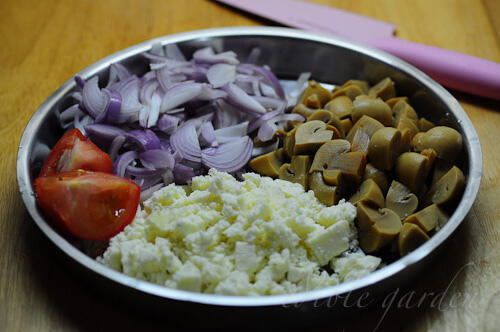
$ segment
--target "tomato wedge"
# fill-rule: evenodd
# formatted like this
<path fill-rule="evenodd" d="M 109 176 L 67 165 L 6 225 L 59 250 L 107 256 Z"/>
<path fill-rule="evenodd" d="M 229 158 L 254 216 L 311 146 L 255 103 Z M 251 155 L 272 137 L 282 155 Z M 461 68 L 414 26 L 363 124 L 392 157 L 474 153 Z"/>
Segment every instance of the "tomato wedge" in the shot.
<path fill-rule="evenodd" d="M 112 166 L 112 162 L 110 156 L 101 150 L 93 143 L 85 138 L 81 132 L 76 128 L 69 131 L 59 140 L 50 153 L 41 169 L 40 176 L 47 176 L 66 171 L 81 169 L 104 172 L 111 172 Z"/>
<path fill-rule="evenodd" d="M 65 230 L 77 237 L 90 240 L 106 240 L 123 230 L 134 218 L 139 204 L 140 196 L 140 187 L 130 180 L 106 173 L 80 170 L 59 173 L 55 175 L 40 177 L 35 180 L 35 186 L 38 204 L 44 213 Z"/>

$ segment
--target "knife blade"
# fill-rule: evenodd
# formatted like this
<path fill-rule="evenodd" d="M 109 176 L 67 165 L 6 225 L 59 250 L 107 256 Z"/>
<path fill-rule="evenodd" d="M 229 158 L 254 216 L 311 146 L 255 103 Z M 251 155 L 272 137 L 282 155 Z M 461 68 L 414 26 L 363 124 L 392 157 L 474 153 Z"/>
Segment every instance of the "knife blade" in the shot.
<path fill-rule="evenodd" d="M 397 26 L 380 20 L 328 6 L 297 0 L 214 0 L 284 25 L 325 34 L 331 34 L 383 50 L 397 56 L 419 68 L 440 83 L 449 88 L 489 98 L 500 100 L 500 64 L 492 61 L 469 55 L 440 48 L 407 41 L 393 36 Z"/>

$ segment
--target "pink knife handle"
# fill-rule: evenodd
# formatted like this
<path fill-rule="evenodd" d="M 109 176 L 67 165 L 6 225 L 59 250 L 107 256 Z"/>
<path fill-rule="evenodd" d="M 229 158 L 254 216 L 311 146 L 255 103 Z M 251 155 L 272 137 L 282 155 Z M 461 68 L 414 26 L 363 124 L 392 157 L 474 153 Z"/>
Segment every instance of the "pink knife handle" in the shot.
<path fill-rule="evenodd" d="M 426 73 L 441 84 L 450 88 L 494 99 L 500 99 L 500 64 L 476 57 L 452 51 L 407 41 L 394 37 L 371 41 L 370 45 L 395 55 L 414 65 Z"/>

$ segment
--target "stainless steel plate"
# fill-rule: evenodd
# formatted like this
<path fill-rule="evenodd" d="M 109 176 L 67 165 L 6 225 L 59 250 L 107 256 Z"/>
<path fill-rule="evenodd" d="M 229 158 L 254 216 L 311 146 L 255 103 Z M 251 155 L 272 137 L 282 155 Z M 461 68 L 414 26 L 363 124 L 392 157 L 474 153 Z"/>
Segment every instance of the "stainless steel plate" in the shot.
<path fill-rule="evenodd" d="M 467 214 L 477 194 L 481 178 L 482 160 L 479 140 L 471 122 L 457 101 L 442 87 L 417 69 L 393 56 L 380 51 L 336 38 L 292 29 L 261 27 L 232 27 L 189 32 L 157 38 L 131 47 L 104 58 L 77 74 L 85 79 L 99 74 L 101 81 L 106 79 L 109 65 L 114 62 L 124 63 L 133 73 L 141 74 L 148 70 L 146 60 L 139 55 L 156 43 L 166 44 L 177 43 L 185 55 L 191 55 L 194 50 L 211 44 L 217 51 L 234 50 L 242 61 L 248 56 L 253 48 L 258 47 L 261 51 L 259 61 L 270 66 L 280 79 L 294 79 L 302 72 L 311 72 L 313 79 L 328 84 L 338 84 L 353 78 L 367 80 L 373 83 L 388 75 L 396 82 L 398 94 L 409 96 L 411 103 L 420 114 L 431 120 L 444 122 L 460 131 L 464 137 L 465 147 L 461 167 L 466 175 L 467 181 L 464 194 L 457 208 L 446 225 L 422 246 L 408 255 L 363 278 L 326 288 L 296 294 L 254 297 L 228 296 L 201 294 L 166 288 L 130 277 L 103 266 L 71 244 L 46 221 L 36 206 L 33 181 L 50 149 L 62 134 L 55 116 L 55 110 L 59 107 L 64 107 L 71 92 L 77 89 L 73 79 L 68 80 L 39 107 L 27 125 L 20 142 L 17 161 L 17 176 L 19 188 L 27 209 L 35 222 L 46 236 L 74 262 L 98 277 L 121 287 L 157 300 L 177 303 L 181 301 L 202 304 L 237 307 L 273 306 L 296 303 L 305 303 L 357 290 L 379 288 L 384 282 L 399 278 L 409 271 L 417 271 L 424 260 L 449 238 Z"/>

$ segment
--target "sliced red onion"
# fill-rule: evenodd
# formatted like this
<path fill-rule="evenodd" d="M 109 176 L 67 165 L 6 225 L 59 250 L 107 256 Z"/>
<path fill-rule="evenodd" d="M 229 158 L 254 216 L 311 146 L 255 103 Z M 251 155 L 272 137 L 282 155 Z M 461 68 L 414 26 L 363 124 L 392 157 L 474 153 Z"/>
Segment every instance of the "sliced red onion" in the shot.
<path fill-rule="evenodd" d="M 134 151 L 128 151 L 118 156 L 113 164 L 113 166 L 112 173 L 117 175 L 121 177 L 124 177 L 126 169 L 134 160 L 138 158 L 138 153 Z"/>
<path fill-rule="evenodd" d="M 159 85 L 159 84 L 155 77 L 153 77 L 153 78 L 146 81 L 142 84 L 139 95 L 139 99 L 142 104 L 145 104 L 149 102 L 152 98 L 153 94 L 157 92 Z"/>
<path fill-rule="evenodd" d="M 195 51 L 193 55 L 194 62 L 203 63 L 213 64 L 220 63 L 225 63 L 235 65 L 239 64 L 239 62 L 236 55 L 233 51 L 229 51 L 216 54 L 212 48 L 213 47 L 205 47 L 205 48 Z"/>
<path fill-rule="evenodd" d="M 200 100 L 207 101 L 215 100 L 218 99 L 225 98 L 227 97 L 227 93 L 225 91 L 217 89 L 214 89 L 207 84 L 202 84 L 202 88 L 200 93 L 196 98 Z"/>
<path fill-rule="evenodd" d="M 274 89 L 278 97 L 284 100 L 285 98 L 285 93 L 279 81 L 272 71 L 267 67 L 263 67 L 251 64 L 243 64 L 238 67 L 242 67 L 253 71 L 258 73 L 264 77 L 271 85 Z"/>
<path fill-rule="evenodd" d="M 83 113 L 80 109 L 79 105 L 78 104 L 74 104 L 61 112 L 56 112 L 56 116 L 61 126 L 65 129 L 73 125 L 74 123 L 75 116 L 79 116 L 83 115 Z"/>
<path fill-rule="evenodd" d="M 126 79 L 130 76 L 131 76 L 128 70 L 122 65 L 118 63 L 114 63 L 110 65 L 108 81 L 106 87 L 110 87 L 111 86 L 118 81 L 121 81 Z"/>
<path fill-rule="evenodd" d="M 261 49 L 258 47 L 254 47 L 250 52 L 245 63 L 256 64 L 261 53 Z"/>
<path fill-rule="evenodd" d="M 214 105 L 215 109 L 214 121 L 214 128 L 218 129 L 234 125 L 240 122 L 242 118 L 243 113 L 241 112 L 233 106 L 221 99 L 215 101 Z"/>
<path fill-rule="evenodd" d="M 251 98 L 255 99 L 257 101 L 264 107 L 267 109 L 278 110 L 282 113 L 285 111 L 287 105 L 286 101 L 280 99 L 264 96 L 252 96 Z"/>
<path fill-rule="evenodd" d="M 176 130 L 179 123 L 179 118 L 168 114 L 163 114 L 158 120 L 157 125 L 158 129 L 165 133 L 170 135 Z"/>
<path fill-rule="evenodd" d="M 95 124 L 90 124 L 85 126 L 85 130 L 87 137 L 94 141 L 101 142 L 105 144 L 110 144 L 118 136 L 126 136 L 126 131 L 120 128 L 111 125 L 103 124 L 99 124 L 93 123 Z"/>
<path fill-rule="evenodd" d="M 200 142 L 202 142 L 207 146 L 217 146 L 218 144 L 214 128 L 211 122 L 206 121 L 208 122 L 203 123 L 200 128 Z"/>
<path fill-rule="evenodd" d="M 139 80 L 135 77 L 131 76 L 131 79 L 127 79 L 126 84 L 122 85 L 118 91 L 122 97 L 121 111 L 118 117 L 118 123 L 123 123 L 132 120 L 137 120 L 139 112 L 142 106 L 139 100 Z"/>
<path fill-rule="evenodd" d="M 232 141 L 237 138 L 244 136 L 247 134 L 248 125 L 248 121 L 246 121 L 241 123 L 223 128 L 218 129 L 214 131 L 214 134 L 216 138 L 218 143 L 220 144 Z"/>
<path fill-rule="evenodd" d="M 106 88 L 101 90 L 106 94 L 108 101 L 105 111 L 98 115 L 94 122 L 98 123 L 102 122 L 109 123 L 118 123 L 119 119 L 122 102 L 122 98 L 120 94 L 116 91 L 111 91 Z"/>
<path fill-rule="evenodd" d="M 211 66 L 208 70 L 206 75 L 209 82 L 215 89 L 229 83 L 233 82 L 236 76 L 236 66 L 224 63 L 219 63 Z"/>
<path fill-rule="evenodd" d="M 273 87 L 268 84 L 261 82 L 260 81 L 259 88 L 259 89 L 262 93 L 262 95 L 269 97 L 278 98 L 278 97 Z"/>
<path fill-rule="evenodd" d="M 228 102 L 239 109 L 243 111 L 251 112 L 253 113 L 262 114 L 266 113 L 266 110 L 261 104 L 251 97 L 244 91 L 236 85 L 232 83 L 228 84 L 221 88 L 228 93 Z"/>
<path fill-rule="evenodd" d="M 256 147 L 254 145 L 252 152 L 252 157 L 254 157 L 267 153 L 274 151 L 278 148 L 279 144 L 279 139 L 276 139 L 274 142 L 268 145 L 264 146 Z"/>
<path fill-rule="evenodd" d="M 239 170 L 244 167 L 251 157 L 253 142 L 248 136 L 245 136 L 228 143 L 222 144 L 215 148 L 208 148 L 203 150 L 201 154 L 202 164 L 210 168 L 214 168 L 220 171 L 231 173 Z"/>
<path fill-rule="evenodd" d="M 186 123 L 177 129 L 179 130 L 172 134 L 170 141 L 172 148 L 180 154 L 184 159 L 197 163 L 201 162 L 201 150 L 198 139 L 198 133 L 197 135 L 195 124 L 191 122 L 192 123 Z"/>
<path fill-rule="evenodd" d="M 201 92 L 202 84 L 198 83 L 190 83 L 188 84 L 181 84 L 173 87 L 166 92 L 162 99 L 160 108 L 160 112 L 164 112 L 175 108 L 198 96 Z"/>
<path fill-rule="evenodd" d="M 280 114 L 281 114 L 281 110 L 276 110 L 267 113 L 257 118 L 256 120 L 252 121 L 248 127 L 247 132 L 250 133 L 261 126 L 261 124 L 270 119 Z"/>
<path fill-rule="evenodd" d="M 118 153 L 121 148 L 126 140 L 125 136 L 123 135 L 118 135 L 120 136 L 116 136 L 112 141 L 109 150 L 109 154 L 112 161 L 114 162 L 116 158 L 118 155 Z"/>
<path fill-rule="evenodd" d="M 196 175 L 193 169 L 193 168 L 184 165 L 179 163 L 176 163 L 175 167 L 173 172 L 176 185 L 177 184 L 186 184 Z"/>
<path fill-rule="evenodd" d="M 137 167 L 128 165 L 126 169 L 126 174 L 128 174 L 135 177 L 148 177 L 159 176 L 163 173 L 163 169 L 153 169 L 142 167 Z"/>
<path fill-rule="evenodd" d="M 85 86 L 85 82 L 80 76 L 76 75 L 74 78 L 74 79 L 78 86 L 80 86 L 80 88 L 83 88 Z"/>
<path fill-rule="evenodd" d="M 83 116 L 80 120 L 80 114 L 76 113 L 75 115 L 74 122 L 74 128 L 78 129 L 83 133 L 81 134 L 86 135 L 86 132 L 84 128 L 85 126 L 94 122 L 94 120 L 88 115 L 83 115 Z"/>
<path fill-rule="evenodd" d="M 150 106 L 150 110 L 148 118 L 147 126 L 148 128 L 152 127 L 156 125 L 159 117 L 159 113 L 161 101 L 161 97 L 157 93 L 153 94 Z"/>
<path fill-rule="evenodd" d="M 150 198 L 154 193 L 155 192 L 160 189 L 164 186 L 164 183 L 158 183 L 146 189 L 141 191 L 140 196 L 140 201 L 141 203 Z M 142 187 L 141 188 L 142 190 Z"/>
<path fill-rule="evenodd" d="M 260 77 L 255 76 L 243 74 L 238 74 L 235 79 L 235 84 L 242 88 L 246 93 L 257 96 L 261 95 L 260 87 L 259 89 Z"/>
<path fill-rule="evenodd" d="M 82 94 L 82 98 L 83 106 L 88 113 L 94 118 L 95 118 L 105 110 L 107 103 L 107 98 L 105 94 L 99 89 L 98 82 L 98 77 L 94 76 L 86 82 L 83 88 Z"/>
<path fill-rule="evenodd" d="M 185 108 L 183 107 L 179 108 L 171 109 L 171 110 L 164 112 L 167 114 L 174 114 L 183 113 L 185 110 Z"/>
<path fill-rule="evenodd" d="M 152 54 L 160 56 L 165 56 L 165 51 L 161 43 L 155 43 L 151 46 L 150 53 Z"/>
<path fill-rule="evenodd" d="M 167 57 L 181 61 L 186 61 L 186 59 L 183 54 L 182 52 L 177 45 L 178 44 L 167 44 L 165 48 L 166 54 Z"/>
<path fill-rule="evenodd" d="M 304 72 L 299 75 L 299 76 L 293 88 L 288 91 L 287 102 L 288 106 L 292 106 L 297 104 L 298 98 L 298 97 L 303 90 L 307 82 L 311 76 L 311 72 Z"/>
<path fill-rule="evenodd" d="M 126 133 L 126 137 L 128 141 L 133 143 L 140 151 L 144 151 L 154 149 L 160 149 L 161 145 L 158 137 L 153 131 L 149 129 L 143 130 L 132 130 Z"/>
<path fill-rule="evenodd" d="M 278 128 L 275 123 L 285 121 L 298 121 L 302 122 L 306 120 L 300 115 L 294 113 L 292 114 L 281 114 L 274 117 L 262 123 L 259 129 L 257 136 L 261 141 L 266 142 L 272 139 L 277 132 Z"/>
<path fill-rule="evenodd" d="M 82 93 L 80 91 L 76 91 L 71 94 L 71 97 L 80 103 L 82 102 Z"/>
<path fill-rule="evenodd" d="M 175 162 L 174 158 L 171 153 L 165 150 L 159 149 L 152 150 L 148 150 L 140 153 L 139 156 L 142 164 L 146 167 L 165 170 L 166 169 L 173 169 Z"/>
<path fill-rule="evenodd" d="M 145 176 L 133 176 L 126 171 L 125 174 L 126 177 L 133 177 L 133 179 L 132 179 L 135 183 L 141 187 L 141 190 L 146 190 L 155 185 L 159 184 L 164 185 L 161 183 L 163 179 L 161 175 Z"/>

